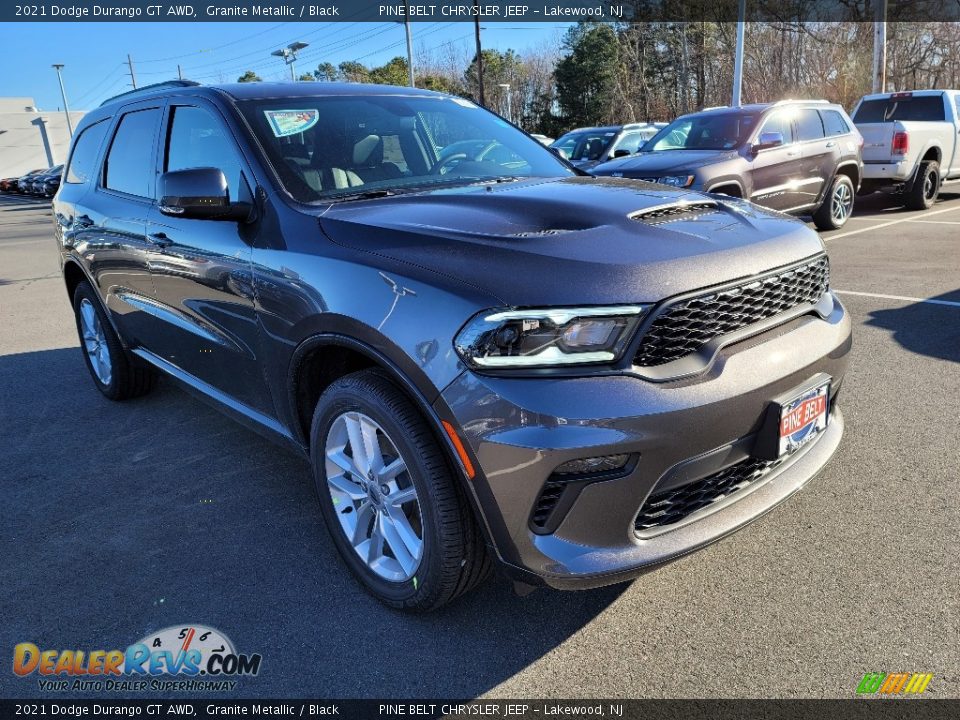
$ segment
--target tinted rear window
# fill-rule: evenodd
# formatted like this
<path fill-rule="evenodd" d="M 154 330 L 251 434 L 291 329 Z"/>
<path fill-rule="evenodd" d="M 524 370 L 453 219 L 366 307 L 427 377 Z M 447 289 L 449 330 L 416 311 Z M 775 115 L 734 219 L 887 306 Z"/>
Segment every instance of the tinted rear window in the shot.
<path fill-rule="evenodd" d="M 854 118 L 855 123 L 876 123 L 900 121 L 945 121 L 945 111 L 942 95 L 936 96 L 919 96 L 899 98 L 890 98 L 864 101 L 858 109 Z"/>
<path fill-rule="evenodd" d="M 834 110 L 821 110 L 820 112 L 823 122 L 826 134 L 828 136 L 842 135 L 850 132 L 849 126 L 843 116 L 838 112 Z"/>
<path fill-rule="evenodd" d="M 101 121 L 83 130 L 76 141 L 68 170 L 65 177 L 65 183 L 80 184 L 87 182 L 96 172 L 95 166 L 100 146 L 108 125 L 105 121 Z"/>
<path fill-rule="evenodd" d="M 132 195 L 143 197 L 152 197 L 152 181 L 154 174 L 153 151 L 158 122 L 161 113 L 158 108 L 129 112 L 122 117 L 114 138 L 105 163 L 105 187 Z"/>

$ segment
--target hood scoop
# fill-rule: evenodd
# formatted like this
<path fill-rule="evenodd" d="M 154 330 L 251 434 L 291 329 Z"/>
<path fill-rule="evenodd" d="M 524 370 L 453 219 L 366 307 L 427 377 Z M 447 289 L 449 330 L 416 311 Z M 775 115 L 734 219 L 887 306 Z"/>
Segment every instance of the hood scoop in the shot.
<path fill-rule="evenodd" d="M 512 237 L 523 238 L 545 237 L 561 235 L 572 232 L 576 232 L 577 230 L 557 228 L 549 228 L 545 229 L 528 231 L 523 231 L 511 234 Z"/>
<path fill-rule="evenodd" d="M 630 214 L 628 218 L 650 225 L 657 225 L 669 222 L 692 219 L 691 218 L 710 214 L 721 211 L 720 205 L 713 201 L 695 201 L 691 202 L 681 202 L 658 206 Z"/>

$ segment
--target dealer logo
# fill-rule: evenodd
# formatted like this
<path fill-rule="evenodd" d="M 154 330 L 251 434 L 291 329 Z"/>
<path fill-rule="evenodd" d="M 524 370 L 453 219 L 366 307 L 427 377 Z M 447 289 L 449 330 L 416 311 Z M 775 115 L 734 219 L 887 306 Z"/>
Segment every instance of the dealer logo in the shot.
<path fill-rule="evenodd" d="M 73 650 L 41 649 L 36 644 L 27 642 L 15 645 L 12 671 L 21 678 L 35 674 L 40 676 L 40 690 L 231 690 L 237 685 L 232 679 L 239 676 L 256 676 L 260 671 L 261 655 L 239 653 L 225 634 L 211 627 L 193 624 L 169 627 L 147 636 L 123 650 Z M 151 679 L 174 675 L 179 682 L 159 682 Z M 65 676 L 75 680 L 59 679 Z"/>

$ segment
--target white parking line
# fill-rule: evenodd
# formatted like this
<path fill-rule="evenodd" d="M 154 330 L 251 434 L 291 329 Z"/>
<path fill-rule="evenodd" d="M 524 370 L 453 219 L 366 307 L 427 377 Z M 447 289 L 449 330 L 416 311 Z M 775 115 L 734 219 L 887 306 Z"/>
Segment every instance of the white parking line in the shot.
<path fill-rule="evenodd" d="M 960 302 L 931 299 L 926 299 L 913 297 L 861 292 L 855 291 L 835 290 L 833 291 L 840 294 L 894 300 L 937 305 L 960 308 Z"/>
<path fill-rule="evenodd" d="M 911 220 L 910 222 L 920 223 L 927 224 L 939 224 L 956 225 L 960 225 L 960 221 L 949 221 L 945 220 L 941 221 L 932 220 L 921 220 Z"/>
<path fill-rule="evenodd" d="M 833 235 L 823 236 L 824 240 L 828 241 L 851 236 L 862 233 L 883 228 L 902 223 L 919 220 L 914 216 L 913 216 L 890 221 L 871 226 Z M 925 217 L 927 217 L 960 210 L 960 205 L 952 207 L 925 213 Z"/>

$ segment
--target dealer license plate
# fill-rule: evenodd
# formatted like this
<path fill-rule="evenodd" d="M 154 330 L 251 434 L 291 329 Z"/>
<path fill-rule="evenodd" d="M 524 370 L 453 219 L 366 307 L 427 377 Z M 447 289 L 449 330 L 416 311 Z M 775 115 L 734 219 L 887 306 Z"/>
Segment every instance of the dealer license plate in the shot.
<path fill-rule="evenodd" d="M 781 406 L 779 429 L 779 455 L 784 456 L 795 452 L 819 435 L 826 428 L 828 421 L 829 381 L 803 393 L 791 401 Z"/>

